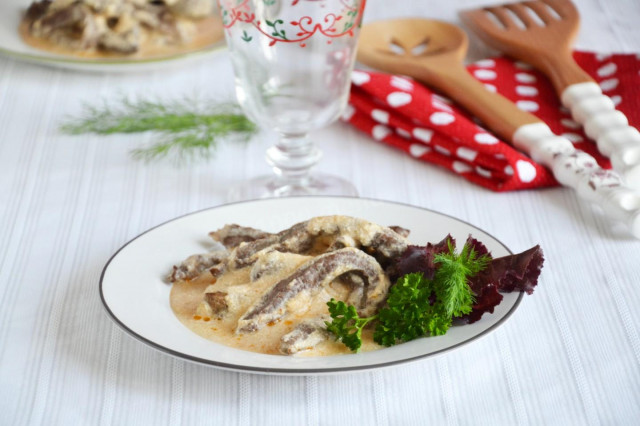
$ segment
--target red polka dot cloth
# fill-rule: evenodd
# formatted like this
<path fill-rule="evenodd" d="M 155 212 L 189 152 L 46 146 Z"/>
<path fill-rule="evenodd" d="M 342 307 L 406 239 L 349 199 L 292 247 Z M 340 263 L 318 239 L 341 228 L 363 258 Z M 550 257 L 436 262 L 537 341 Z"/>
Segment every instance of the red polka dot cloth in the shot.
<path fill-rule="evenodd" d="M 559 185 L 551 172 L 477 124 L 475 120 L 445 97 L 439 95 L 415 81 L 405 77 L 367 71 L 355 70 L 352 75 L 351 98 L 342 118 L 376 140 L 402 150 L 417 159 L 442 166 L 472 182 L 495 191 L 509 191 Z M 593 155 L 603 168 L 610 168 L 609 160 L 598 153 L 596 144 L 586 137 L 579 124 L 572 120 L 569 111 L 562 107 L 549 81 L 541 74 L 526 64 L 503 58 L 493 58 L 479 61 L 467 67 L 469 72 L 490 90 L 501 94 L 516 103 L 518 107 L 534 114 L 547 123 L 555 134 L 564 136 L 572 142 L 576 148 Z M 586 52 L 574 52 L 575 59 L 600 85 L 604 93 L 611 97 L 616 107 L 626 115 L 631 125 L 637 128 L 640 124 L 640 55 L 603 55 Z"/>

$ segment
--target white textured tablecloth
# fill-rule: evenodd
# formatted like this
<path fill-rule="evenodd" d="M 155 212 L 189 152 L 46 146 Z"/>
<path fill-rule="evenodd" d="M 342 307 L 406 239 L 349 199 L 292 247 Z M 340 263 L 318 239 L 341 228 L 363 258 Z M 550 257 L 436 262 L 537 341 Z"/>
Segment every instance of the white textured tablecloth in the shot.
<path fill-rule="evenodd" d="M 38 67 L 0 57 L 0 425 L 181 424 L 259 425 L 372 424 L 381 425 L 432 424 L 638 424 L 640 420 L 640 245 L 565 188 L 497 194 L 473 185 L 444 170 L 417 161 L 369 139 L 342 123 L 314 135 L 326 155 L 318 169 L 340 175 L 354 182 L 362 196 L 404 202 L 448 213 L 487 230 L 516 251 L 541 243 L 547 259 L 538 289 L 505 325 L 491 335 L 446 355 L 379 371 L 327 377 L 274 377 L 227 372 L 174 359 L 131 339 L 106 316 L 98 296 L 98 279 L 104 264 L 117 248 L 144 230 L 178 215 L 223 203 L 227 186 L 268 171 L 262 155 L 272 139 L 267 133 L 245 146 L 223 146 L 214 161 L 191 168 L 176 168 L 166 163 L 146 164 L 132 160 L 128 152 L 150 137 L 67 137 L 56 131 L 64 117 L 82 112 L 82 103 L 115 98 L 124 94 L 166 97 L 197 93 L 210 97 L 232 98 L 232 71 L 225 51 L 201 63 L 174 71 L 127 75 L 87 74 Z M 636 0 L 577 0 L 583 21 L 577 47 L 604 52 L 640 52 L 640 3 Z M 408 16 L 433 17 L 457 22 L 456 8 L 486 3 L 482 1 L 369 1 L 366 20 Z M 476 58 L 488 53 L 474 40 L 471 55 Z"/>

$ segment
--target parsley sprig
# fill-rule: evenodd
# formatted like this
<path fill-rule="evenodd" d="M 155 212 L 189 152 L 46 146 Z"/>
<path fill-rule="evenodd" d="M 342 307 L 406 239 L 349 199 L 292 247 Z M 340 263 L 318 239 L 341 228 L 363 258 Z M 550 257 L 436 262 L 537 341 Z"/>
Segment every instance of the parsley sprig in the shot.
<path fill-rule="evenodd" d="M 452 319 L 470 313 L 475 299 L 467 280 L 486 268 L 490 261 L 487 255 L 479 256 L 467 243 L 459 254 L 455 253 L 455 248 L 449 240 L 448 251 L 434 256 L 434 262 L 437 268 L 433 279 L 428 279 L 421 273 L 412 273 L 401 276 L 390 290 L 386 305 L 377 314 L 370 317 L 360 318 L 355 307 L 333 299 L 327 303 L 332 321 L 326 322 L 327 330 L 332 333 L 350 349 L 355 352 L 359 351 L 362 345 L 362 331 L 367 324 L 375 321 L 374 341 L 380 345 L 390 346 L 425 336 L 445 335 L 452 323 Z"/>
<path fill-rule="evenodd" d="M 331 323 L 325 322 L 327 326 L 327 330 L 338 336 L 341 341 L 350 349 L 355 352 L 358 352 L 362 344 L 362 330 L 369 322 L 376 318 L 376 316 L 365 318 L 360 318 L 354 306 L 343 303 L 345 302 L 332 300 L 326 304 L 328 304 L 330 314 L 333 320 Z"/>

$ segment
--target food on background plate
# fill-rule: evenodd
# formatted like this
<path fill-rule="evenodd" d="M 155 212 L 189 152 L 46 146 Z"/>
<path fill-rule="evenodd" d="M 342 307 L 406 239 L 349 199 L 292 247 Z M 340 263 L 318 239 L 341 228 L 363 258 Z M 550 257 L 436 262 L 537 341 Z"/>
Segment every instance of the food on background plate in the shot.
<path fill-rule="evenodd" d="M 423 246 L 411 245 L 408 240 L 409 230 L 396 226 L 382 226 L 362 219 L 345 216 L 313 217 L 275 234 L 233 224 L 209 233 L 221 247 L 208 253 L 192 255 L 171 270 L 167 279 L 173 283 L 170 299 L 172 309 L 183 324 L 201 336 L 232 347 L 261 353 L 309 356 L 320 356 L 377 349 L 421 337 L 445 334 L 451 325 L 476 322 L 486 312 L 492 313 L 502 299 L 500 292 L 521 291 L 532 293 L 543 265 L 542 249 L 536 246 L 522 253 L 494 259 L 483 244 L 470 236 L 459 251 L 455 241 L 449 234 L 440 242 Z"/>
<path fill-rule="evenodd" d="M 221 25 L 215 15 L 215 0 L 42 0 L 33 2 L 27 10 L 20 27 L 20 33 L 25 42 L 34 47 L 58 53 L 86 57 L 128 57 L 145 58 L 193 50 L 210 45 L 222 37 Z"/>

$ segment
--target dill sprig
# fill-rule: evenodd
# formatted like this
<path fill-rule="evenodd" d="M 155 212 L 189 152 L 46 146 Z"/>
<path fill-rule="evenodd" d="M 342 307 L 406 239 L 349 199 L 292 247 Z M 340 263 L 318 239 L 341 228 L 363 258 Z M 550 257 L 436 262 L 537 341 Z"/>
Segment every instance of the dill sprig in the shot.
<path fill-rule="evenodd" d="M 61 132 L 74 135 L 91 133 L 102 135 L 110 135 L 120 133 L 131 133 L 154 132 L 158 136 L 151 145 L 131 150 L 134 158 L 149 161 L 173 155 L 178 162 L 211 158 L 220 141 L 224 140 L 246 142 L 256 131 L 256 126 L 243 115 L 239 106 L 232 103 L 208 103 L 203 105 L 195 99 L 186 98 L 182 100 L 163 101 L 139 99 L 134 101 L 123 97 L 116 105 L 105 102 L 100 106 L 84 105 L 85 112 L 81 117 L 69 120 L 61 126 Z"/>

